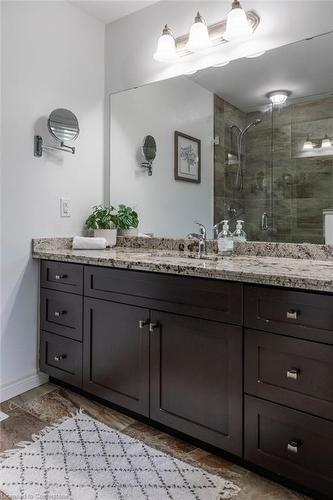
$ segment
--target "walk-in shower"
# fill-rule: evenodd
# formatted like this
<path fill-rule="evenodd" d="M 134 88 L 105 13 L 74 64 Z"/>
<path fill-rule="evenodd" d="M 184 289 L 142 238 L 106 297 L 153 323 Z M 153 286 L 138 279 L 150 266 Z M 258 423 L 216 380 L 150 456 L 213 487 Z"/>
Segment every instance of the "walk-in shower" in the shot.
<path fill-rule="evenodd" d="M 247 126 L 242 129 L 236 125 L 230 126 L 231 132 L 235 132 L 237 135 L 237 151 L 238 167 L 236 175 L 235 186 L 239 191 L 243 191 L 244 174 L 244 170 L 246 165 L 246 158 L 243 152 L 243 146 L 244 142 L 243 139 L 245 135 L 251 127 L 259 125 L 262 121 L 262 119 L 258 118 L 249 123 Z"/>

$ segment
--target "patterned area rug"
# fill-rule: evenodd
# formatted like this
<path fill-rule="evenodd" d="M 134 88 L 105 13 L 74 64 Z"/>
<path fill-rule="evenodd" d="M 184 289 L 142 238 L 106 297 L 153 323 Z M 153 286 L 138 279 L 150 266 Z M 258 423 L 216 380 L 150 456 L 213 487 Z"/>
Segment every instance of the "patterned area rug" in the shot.
<path fill-rule="evenodd" d="M 217 500 L 230 498 L 238 494 L 240 489 L 229 481 L 187 464 L 108 427 L 80 412 L 76 415 L 62 420 L 59 424 L 46 428 L 39 434 L 32 437 L 33 442 L 24 442 L 19 444 L 20 448 L 2 454 L 0 468 L 0 490 L 13 499 L 80 500 Z"/>

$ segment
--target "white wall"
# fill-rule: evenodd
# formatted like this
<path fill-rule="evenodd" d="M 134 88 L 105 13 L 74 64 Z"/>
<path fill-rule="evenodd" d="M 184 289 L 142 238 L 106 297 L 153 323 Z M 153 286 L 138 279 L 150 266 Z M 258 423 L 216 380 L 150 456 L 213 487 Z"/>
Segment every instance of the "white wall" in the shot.
<path fill-rule="evenodd" d="M 317 0 L 300 1 L 294 0 L 245 0 L 241 3 L 246 10 L 253 9 L 260 15 L 261 23 L 251 41 L 245 44 L 230 44 L 220 47 L 210 55 L 186 57 L 184 63 L 170 66 L 155 62 L 152 57 L 156 47 L 157 40 L 165 23 L 169 24 L 176 37 L 188 33 L 197 9 L 205 18 L 207 23 L 211 24 L 225 18 L 231 4 L 231 0 L 207 1 L 196 2 L 188 1 L 162 1 L 109 24 L 106 31 L 106 92 L 114 92 L 184 73 L 190 69 L 206 67 L 225 59 L 233 60 L 250 53 L 272 49 L 289 43 L 332 30 L 333 1 Z"/>
<path fill-rule="evenodd" d="M 136 207 L 140 218 L 139 231 L 153 233 L 157 236 L 174 237 L 184 237 L 190 232 L 198 231 L 193 221 L 197 219 L 211 229 L 213 221 L 213 94 L 185 77 L 180 77 L 138 88 L 111 96 L 111 163 L 110 196 L 112 204 L 125 203 Z M 176 130 L 185 133 L 201 140 L 201 184 L 174 180 L 174 134 Z M 140 152 L 145 135 L 153 135 L 157 144 L 157 155 L 153 163 L 153 176 L 148 176 L 147 171 L 138 165 L 142 158 Z"/>
<path fill-rule="evenodd" d="M 90 207 L 103 200 L 103 118 L 104 96 L 104 25 L 68 2 L 2 2 L 2 143 L 1 147 L 2 163 L 2 232 L 1 236 L 2 258 L 2 280 L 1 388 L 3 400 L 38 384 L 37 367 L 37 350 L 38 264 L 31 259 L 31 237 L 72 235 L 80 232 Z M 52 143 L 50 136 L 45 129 L 45 121 L 49 112 L 58 107 L 70 108 L 77 115 L 80 125 L 80 135 L 76 143 L 77 152 L 74 156 L 64 153 L 45 154 L 42 158 L 33 158 L 33 137 L 36 131 L 42 132 L 46 143 Z M 72 201 L 72 218 L 59 217 L 59 196 L 71 197 Z"/>

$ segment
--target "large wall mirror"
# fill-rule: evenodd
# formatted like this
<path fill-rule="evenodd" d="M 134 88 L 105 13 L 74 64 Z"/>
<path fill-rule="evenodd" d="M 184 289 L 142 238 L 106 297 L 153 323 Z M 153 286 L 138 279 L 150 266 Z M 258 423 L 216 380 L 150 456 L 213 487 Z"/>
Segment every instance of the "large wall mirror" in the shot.
<path fill-rule="evenodd" d="M 125 203 L 136 208 L 140 217 L 140 232 L 165 237 L 184 237 L 194 229 L 193 221 L 198 220 L 207 226 L 209 238 L 213 235 L 212 226 L 223 219 L 229 219 L 232 227 L 237 219 L 245 220 L 248 240 L 323 243 L 323 212 L 333 206 L 333 32 L 276 49 L 254 59 L 240 59 L 222 67 L 214 67 L 202 70 L 193 75 L 182 76 L 112 95 L 111 100 L 110 199 L 113 204 Z M 158 147 L 151 177 L 142 167 L 142 142 L 147 135 L 153 136 Z M 200 182 L 188 182 L 182 178 L 182 170 L 188 170 L 195 180 L 200 163 Z M 271 104 L 269 93 L 286 90 L 286 101 L 282 103 L 283 95 L 274 99 L 280 103 Z M 177 137 L 180 157 L 176 158 L 175 131 L 190 138 Z M 177 169 L 181 170 L 180 176 L 175 175 Z"/>

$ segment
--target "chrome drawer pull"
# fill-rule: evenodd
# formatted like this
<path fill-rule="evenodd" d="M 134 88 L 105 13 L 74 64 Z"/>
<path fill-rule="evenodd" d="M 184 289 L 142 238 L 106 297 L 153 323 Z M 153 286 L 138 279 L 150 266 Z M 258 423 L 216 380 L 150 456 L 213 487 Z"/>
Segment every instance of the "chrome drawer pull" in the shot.
<path fill-rule="evenodd" d="M 296 441 L 290 441 L 287 446 L 287 450 L 292 453 L 297 454 L 299 449 L 300 443 Z"/>
<path fill-rule="evenodd" d="M 298 311 L 292 310 L 290 310 L 286 312 L 287 319 L 291 319 L 295 320 L 298 319 L 299 314 Z"/>
<path fill-rule="evenodd" d="M 155 332 L 153 331 L 159 327 L 159 323 L 154 323 L 150 322 L 149 325 L 149 330 L 151 333 Z"/>
<path fill-rule="evenodd" d="M 55 279 L 57 280 L 61 280 L 67 278 L 67 275 L 63 274 L 64 275 L 57 275 L 59 274 L 55 275 Z"/>
<path fill-rule="evenodd" d="M 142 329 L 149 324 L 149 320 L 139 320 L 139 328 Z"/>
<path fill-rule="evenodd" d="M 59 317 L 66 314 L 68 312 L 66 311 L 55 311 L 54 314 L 55 317 Z"/>
<path fill-rule="evenodd" d="M 54 361 L 60 361 L 64 359 L 66 359 L 67 355 L 65 354 L 60 354 L 62 355 L 58 355 L 54 356 Z"/>
<path fill-rule="evenodd" d="M 290 379 L 297 380 L 298 378 L 299 373 L 300 375 L 300 370 L 296 369 L 289 369 L 291 370 L 287 370 L 286 377 Z"/>

